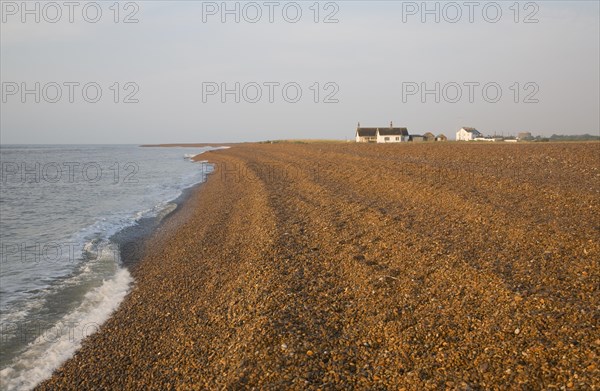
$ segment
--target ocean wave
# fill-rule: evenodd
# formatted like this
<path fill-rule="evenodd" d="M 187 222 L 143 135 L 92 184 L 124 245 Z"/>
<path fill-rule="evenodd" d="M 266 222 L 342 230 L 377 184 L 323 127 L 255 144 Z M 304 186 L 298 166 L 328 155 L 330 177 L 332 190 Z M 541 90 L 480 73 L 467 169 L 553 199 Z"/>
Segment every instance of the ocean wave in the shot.
<path fill-rule="evenodd" d="M 133 280 L 132 276 L 127 269 L 120 268 L 113 278 L 104 281 L 102 285 L 86 293 L 83 301 L 77 309 L 67 314 L 58 322 L 50 328 L 42 330 L 34 341 L 28 345 L 26 351 L 19 355 L 10 366 L 0 371 L 0 380 L 4 390 L 31 389 L 44 380 L 50 377 L 55 369 L 73 355 L 80 346 L 83 339 L 97 331 L 100 326 L 117 308 L 128 292 Z"/>

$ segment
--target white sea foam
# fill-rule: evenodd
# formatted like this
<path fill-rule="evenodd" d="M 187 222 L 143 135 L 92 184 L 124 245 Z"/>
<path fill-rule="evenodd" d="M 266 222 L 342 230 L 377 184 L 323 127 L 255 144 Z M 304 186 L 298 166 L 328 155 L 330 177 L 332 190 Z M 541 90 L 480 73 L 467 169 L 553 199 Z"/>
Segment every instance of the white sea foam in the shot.
<path fill-rule="evenodd" d="M 84 300 L 78 308 L 66 315 L 50 329 L 40 331 L 40 335 L 28 346 L 25 352 L 18 356 L 10 366 L 0 371 L 0 383 L 3 389 L 10 390 L 32 389 L 40 382 L 50 377 L 53 371 L 74 354 L 81 345 L 81 341 L 86 337 L 94 333 L 118 306 L 127 293 L 133 280 L 127 269 L 119 269 L 113 278 L 107 280 L 99 287 L 92 290 L 86 294 Z"/>
<path fill-rule="evenodd" d="M 119 255 L 117 246 L 111 243 L 107 243 L 99 240 L 94 240 L 84 244 L 82 250 L 88 258 L 87 263 L 81 263 L 71 275 L 63 279 L 57 281 L 51 286 L 38 289 L 35 295 L 28 297 L 27 300 L 21 300 L 14 305 L 19 310 L 3 313 L 0 317 L 0 325 L 14 324 L 23 320 L 31 311 L 38 310 L 44 307 L 48 296 L 56 293 L 64 288 L 79 285 L 83 282 L 88 282 L 96 278 L 103 270 L 110 269 L 112 274 L 116 271 Z M 2 336 L 6 339 L 6 334 Z"/>
<path fill-rule="evenodd" d="M 177 204 L 173 203 L 167 203 L 169 204 L 165 205 L 163 209 L 158 213 L 156 217 L 157 217 L 158 221 L 161 221 L 170 214 L 176 209 L 177 209 Z"/>

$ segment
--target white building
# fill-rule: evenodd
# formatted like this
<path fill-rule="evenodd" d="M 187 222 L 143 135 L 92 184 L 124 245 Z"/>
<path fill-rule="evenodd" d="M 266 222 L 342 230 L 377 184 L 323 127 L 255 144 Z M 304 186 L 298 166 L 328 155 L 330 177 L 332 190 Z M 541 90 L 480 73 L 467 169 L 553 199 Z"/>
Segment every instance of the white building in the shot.
<path fill-rule="evenodd" d="M 355 133 L 356 142 L 379 143 L 391 143 L 406 142 L 409 140 L 409 136 L 407 128 L 399 127 L 401 128 L 395 128 L 391 122 L 389 128 L 366 128 L 360 127 L 360 123 L 359 123 Z"/>
<path fill-rule="evenodd" d="M 483 137 L 481 133 L 477 130 L 474 128 L 466 127 L 462 127 L 456 134 L 456 140 L 459 141 L 472 141 L 476 139 L 476 138 L 480 138 Z"/>

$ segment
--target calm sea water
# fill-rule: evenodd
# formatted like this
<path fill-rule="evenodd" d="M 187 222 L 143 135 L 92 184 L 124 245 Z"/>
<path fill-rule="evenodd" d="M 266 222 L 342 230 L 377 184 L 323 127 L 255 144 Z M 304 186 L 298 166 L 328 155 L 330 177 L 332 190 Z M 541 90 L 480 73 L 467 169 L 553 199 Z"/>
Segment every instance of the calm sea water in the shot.
<path fill-rule="evenodd" d="M 2 145 L 0 149 L 1 172 L 0 185 L 0 336 L 1 340 L 0 381 L 2 389 L 28 389 L 47 377 L 79 347 L 82 339 L 96 331 L 117 307 L 134 283 L 126 265 L 130 264 L 123 254 L 136 254 L 137 239 L 124 241 L 122 233 L 140 231 L 143 224 L 155 224 L 176 207 L 175 201 L 185 189 L 203 181 L 210 168 L 205 164 L 194 163 L 183 158 L 184 154 L 198 154 L 211 148 L 144 148 L 126 145 L 86 146 Z"/>

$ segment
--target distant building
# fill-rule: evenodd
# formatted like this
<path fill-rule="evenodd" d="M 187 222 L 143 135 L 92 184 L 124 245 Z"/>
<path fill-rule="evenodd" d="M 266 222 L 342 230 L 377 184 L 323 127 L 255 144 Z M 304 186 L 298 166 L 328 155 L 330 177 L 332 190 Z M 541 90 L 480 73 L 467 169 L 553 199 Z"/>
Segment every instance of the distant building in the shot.
<path fill-rule="evenodd" d="M 431 142 L 435 141 L 436 138 L 434 134 L 430 132 L 428 132 L 423 135 L 426 142 Z"/>
<path fill-rule="evenodd" d="M 389 127 L 373 128 L 367 128 L 361 127 L 359 122 L 357 127 L 355 136 L 356 138 L 356 142 L 377 143 L 395 143 L 408 141 L 409 137 L 407 128 L 403 127 L 393 127 L 393 123 L 391 121 Z"/>
<path fill-rule="evenodd" d="M 471 141 L 483 137 L 482 135 L 477 129 L 469 127 L 462 127 L 456 134 L 456 140 L 459 141 Z"/>
<path fill-rule="evenodd" d="M 441 142 L 447 141 L 447 137 L 443 134 L 439 134 L 435 139 L 435 141 L 443 141 Z"/>
<path fill-rule="evenodd" d="M 421 135 L 412 135 L 409 137 L 409 141 L 414 142 L 423 142 L 425 141 L 425 137 Z"/>
<path fill-rule="evenodd" d="M 517 140 L 521 141 L 532 140 L 533 138 L 532 134 L 529 132 L 520 132 L 519 134 L 518 132 Z"/>
<path fill-rule="evenodd" d="M 377 143 L 378 128 L 361 128 L 359 123 L 359 127 L 357 127 L 356 134 L 356 142 L 369 143 Z"/>

